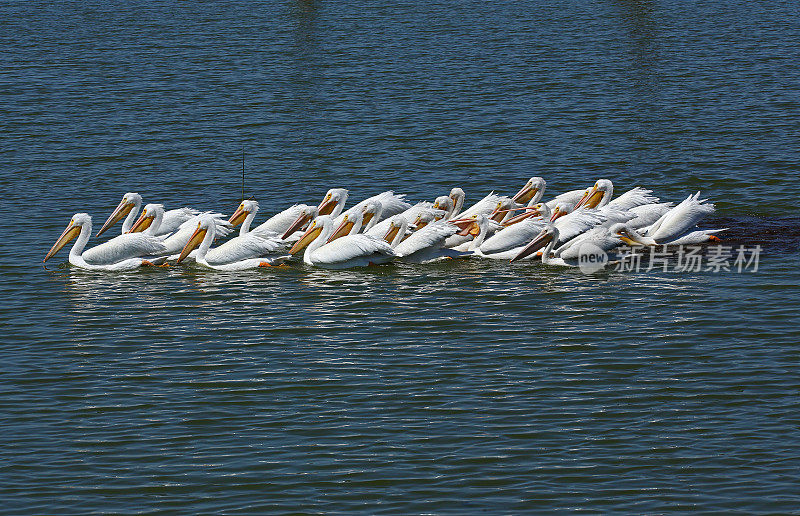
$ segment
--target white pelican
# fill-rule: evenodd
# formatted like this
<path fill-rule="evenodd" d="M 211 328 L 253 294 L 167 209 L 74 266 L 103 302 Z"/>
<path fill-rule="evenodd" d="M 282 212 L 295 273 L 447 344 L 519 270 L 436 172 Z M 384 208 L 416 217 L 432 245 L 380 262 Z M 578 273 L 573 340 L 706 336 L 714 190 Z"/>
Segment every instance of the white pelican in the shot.
<path fill-rule="evenodd" d="M 383 239 L 390 243 L 400 261 L 415 263 L 428 263 L 440 260 L 470 255 L 443 247 L 445 240 L 459 231 L 457 227 L 445 221 L 438 221 L 427 225 L 404 238 L 408 224 L 407 220 L 400 214 L 390 219 L 390 226 Z"/>
<path fill-rule="evenodd" d="M 657 243 L 674 243 L 689 233 L 696 231 L 696 224 L 705 217 L 715 212 L 715 206 L 711 204 L 705 204 L 706 199 L 699 200 L 700 191 L 693 195 L 689 195 L 686 199 L 666 213 L 647 229 L 646 235 L 650 237 Z M 708 236 L 714 236 L 712 231 Z"/>
<path fill-rule="evenodd" d="M 502 229 L 489 238 L 484 240 L 474 252 L 477 256 L 495 259 L 511 259 L 537 235 L 541 232 L 547 223 L 547 218 L 542 216 L 536 217 L 532 216 Z M 543 215 L 549 215 L 549 211 L 544 204 L 537 205 Z"/>
<path fill-rule="evenodd" d="M 516 193 L 512 199 L 515 203 L 523 204 L 528 203 L 528 205 L 532 206 L 539 203 L 546 189 L 546 182 L 542 177 L 534 176 Z"/>
<path fill-rule="evenodd" d="M 337 239 L 345 236 L 358 234 L 362 230 L 364 216 L 361 211 L 354 211 L 356 212 L 344 214 L 341 218 L 341 223 L 337 225 L 335 231 L 327 238 L 326 243 L 329 243 Z"/>
<path fill-rule="evenodd" d="M 634 245 L 645 245 L 638 240 L 635 233 L 630 232 L 623 224 L 616 224 L 609 228 L 605 227 L 598 231 L 577 239 L 575 243 L 560 253 L 553 254 L 552 252 L 557 242 L 564 240 L 559 233 L 559 228 L 554 224 L 548 224 L 537 236 L 514 257 L 510 261 L 515 262 L 526 258 L 543 248 L 541 255 L 541 260 L 543 264 L 551 265 L 568 266 L 572 267 L 577 266 L 581 253 L 585 251 L 584 244 L 592 244 L 591 251 L 601 250 L 607 252 L 619 246 L 624 242 Z"/>
<path fill-rule="evenodd" d="M 125 194 L 120 202 L 98 232 L 96 236 L 99 236 L 121 219 L 125 217 L 122 228 L 123 235 L 129 231 L 137 217 L 142 204 L 142 198 L 138 193 L 130 192 Z M 155 236 L 167 235 L 177 230 L 180 225 L 199 213 L 200 211 L 185 207 L 177 209 L 166 211 L 161 224 Z"/>
<path fill-rule="evenodd" d="M 288 230 L 301 214 L 308 213 L 312 207 L 305 204 L 296 204 L 274 215 L 256 227 L 251 229 L 252 223 L 259 209 L 259 203 L 251 199 L 242 201 L 236 211 L 228 221 L 234 226 L 241 224 L 239 235 L 251 233 L 267 238 L 283 234 Z"/>
<path fill-rule="evenodd" d="M 153 265 L 155 260 L 151 261 L 143 257 L 165 254 L 164 245 L 156 238 L 141 234 L 126 234 L 118 236 L 104 243 L 84 251 L 85 246 L 91 236 L 92 226 L 91 217 L 85 213 L 75 213 L 67 227 L 44 258 L 44 263 L 72 240 L 77 238 L 69 253 L 69 263 L 77 267 L 93 270 L 115 271 L 128 270 L 148 265 Z"/>
<path fill-rule="evenodd" d="M 445 214 L 443 218 L 446 220 L 452 219 L 455 212 L 455 205 L 452 198 L 447 196 L 439 196 L 434 200 L 433 209 L 439 210 L 444 212 Z"/>
<path fill-rule="evenodd" d="M 604 179 L 600 179 L 595 184 L 574 206 L 575 210 L 582 208 L 588 209 L 595 208 L 602 208 L 606 206 L 610 209 L 615 209 L 625 211 L 641 205 L 658 203 L 659 199 L 651 195 L 652 191 L 636 187 L 615 199 L 611 200 L 614 190 L 613 184 L 610 180 Z"/>
<path fill-rule="evenodd" d="M 181 262 L 197 247 L 197 252 L 195 258 L 198 264 L 218 270 L 241 270 L 267 266 L 282 262 L 287 257 L 270 257 L 266 255 L 279 249 L 285 244 L 277 238 L 266 239 L 251 233 L 235 237 L 215 248 L 210 249 L 211 244 L 214 240 L 216 235 L 216 223 L 212 216 L 201 216 L 194 232 L 178 257 L 177 263 Z"/>
<path fill-rule="evenodd" d="M 590 243 L 604 251 L 608 251 L 624 243 L 629 246 L 646 246 L 653 245 L 652 239 L 644 237 L 626 223 L 616 223 L 609 225 L 601 225 L 579 235 L 554 249 L 551 254 L 566 260 L 577 260 L 580 255 L 581 247 L 586 243 Z"/>
<path fill-rule="evenodd" d="M 498 203 L 509 204 L 515 204 L 510 198 L 503 196 L 496 195 L 493 191 L 469 208 L 458 214 L 450 218 L 459 219 L 469 218 L 479 214 L 484 214 L 489 215 L 497 211 Z"/>
<path fill-rule="evenodd" d="M 334 269 L 363 266 L 386 263 L 394 259 L 395 253 L 389 244 L 385 241 L 362 234 L 344 236 L 326 244 L 327 239 L 334 233 L 334 221 L 330 216 L 322 215 L 313 220 L 306 231 L 290 250 L 289 254 L 295 254 L 307 247 L 303 259 L 306 264 Z"/>
<path fill-rule="evenodd" d="M 484 240 L 496 232 L 504 228 L 502 225 L 489 218 L 486 214 L 480 213 L 467 218 L 461 218 L 448 221 L 457 226 L 461 231 L 447 238 L 444 244 L 445 247 L 458 251 L 472 252 L 480 246 Z"/>
<path fill-rule="evenodd" d="M 558 195 L 545 203 L 553 211 L 557 205 L 564 204 L 572 206 L 579 202 L 588 191 L 588 189 L 583 189 L 579 190 L 572 190 Z"/>
<path fill-rule="evenodd" d="M 666 213 L 675 205 L 671 202 L 665 202 L 663 203 L 656 203 L 646 204 L 632 208 L 628 211 L 636 217 L 629 221 L 628 225 L 636 229 L 644 228 L 650 226 L 654 223 Z"/>
<path fill-rule="evenodd" d="M 460 213 L 463 207 L 465 200 L 465 194 L 464 190 L 458 187 L 453 187 L 448 196 L 452 203 L 452 210 L 450 214 L 449 213 L 450 218 L 454 218 L 456 214 Z"/>
<path fill-rule="evenodd" d="M 376 215 L 375 223 L 382 220 L 403 212 L 412 207 L 410 204 L 404 201 L 405 195 L 397 195 L 390 191 L 386 191 L 363 200 L 350 208 L 338 216 L 334 218 L 336 225 L 341 224 L 344 215 L 354 213 L 362 210 L 368 205 L 375 202 L 379 202 L 381 207 L 380 213 Z M 319 214 L 324 214 L 321 210 Z"/>
<path fill-rule="evenodd" d="M 301 209 L 296 219 L 284 233 L 281 237 L 284 240 L 288 242 L 296 242 L 302 233 L 308 226 L 318 215 L 318 208 L 311 206 L 307 206 Z"/>
<path fill-rule="evenodd" d="M 340 188 L 329 189 L 323 200 L 319 205 L 316 210 L 319 215 L 329 215 L 333 218 L 338 217 L 341 213 L 348 198 L 349 193 L 348 190 Z"/>
<path fill-rule="evenodd" d="M 400 214 L 406 221 L 416 225 L 417 220 L 430 217 L 428 221 L 429 222 L 435 219 L 441 219 L 445 217 L 446 212 L 433 207 L 433 203 L 427 201 L 423 201 L 414 205 L 410 208 Z M 379 237 L 383 237 L 390 228 L 392 218 L 386 218 L 379 222 L 364 232 L 372 236 Z M 418 229 L 423 226 L 417 226 Z"/>
<path fill-rule="evenodd" d="M 232 232 L 232 226 L 222 218 L 223 214 L 215 213 L 205 213 L 193 217 L 181 225 L 175 232 L 165 237 L 161 237 L 161 241 L 165 248 L 165 253 L 171 258 L 182 250 L 190 239 L 201 216 L 210 216 L 215 220 L 217 236 L 226 236 Z M 130 233 L 140 233 L 150 236 L 156 236 L 163 221 L 165 211 L 163 205 L 151 203 L 145 206 L 140 217 L 130 229 Z"/>

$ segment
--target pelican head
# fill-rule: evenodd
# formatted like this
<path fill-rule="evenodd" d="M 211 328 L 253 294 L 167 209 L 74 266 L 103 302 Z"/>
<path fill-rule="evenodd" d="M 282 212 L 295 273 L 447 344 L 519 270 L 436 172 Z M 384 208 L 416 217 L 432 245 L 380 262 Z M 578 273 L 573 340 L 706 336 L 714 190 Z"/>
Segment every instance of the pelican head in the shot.
<path fill-rule="evenodd" d="M 473 238 L 480 234 L 482 224 L 483 225 L 488 225 L 489 218 L 484 214 L 477 214 L 470 217 L 463 219 L 452 220 L 448 222 L 459 228 L 460 230 L 457 234 L 461 236 L 472 236 Z"/>
<path fill-rule="evenodd" d="M 339 188 L 329 189 L 323 200 L 317 208 L 318 214 L 321 215 L 329 215 L 333 213 L 337 206 L 342 205 L 346 202 L 348 195 L 348 190 Z"/>
<path fill-rule="evenodd" d="M 145 206 L 140 216 L 128 232 L 131 233 L 135 233 L 144 231 L 152 225 L 159 213 L 160 213 L 163 218 L 164 210 L 164 205 L 152 203 Z"/>
<path fill-rule="evenodd" d="M 298 217 L 290 226 L 281 238 L 285 240 L 291 235 L 297 231 L 303 230 L 318 214 L 316 207 L 306 206 L 301 211 Z"/>
<path fill-rule="evenodd" d="M 609 232 L 616 236 L 628 246 L 645 246 L 654 244 L 656 241 L 649 242 L 644 238 L 634 229 L 624 223 L 616 223 L 609 228 Z"/>
<path fill-rule="evenodd" d="M 331 242 L 341 237 L 351 234 L 351 232 L 358 232 L 363 224 L 363 216 L 361 212 L 356 211 L 354 212 L 345 214 L 342 221 L 333 233 L 328 239 L 326 243 Z"/>
<path fill-rule="evenodd" d="M 453 203 L 454 209 L 460 209 L 464 202 L 465 198 L 465 194 L 464 190 L 458 187 L 455 187 L 450 190 L 449 196 Z"/>
<path fill-rule="evenodd" d="M 390 221 L 389 229 L 387 231 L 383 239 L 389 244 L 393 244 L 399 233 L 407 226 L 407 222 L 402 215 L 395 215 Z"/>
<path fill-rule="evenodd" d="M 130 192 L 125 194 L 119 204 L 106 221 L 96 235 L 98 237 L 117 222 L 126 217 L 135 206 L 140 206 L 142 201 L 141 197 L 138 193 Z"/>
<path fill-rule="evenodd" d="M 532 206 L 520 208 L 523 212 L 504 221 L 502 225 L 506 227 L 517 223 L 527 218 L 534 217 L 541 217 L 548 220 L 551 216 L 551 212 L 547 204 L 539 203 Z"/>
<path fill-rule="evenodd" d="M 541 198 L 544 193 L 546 185 L 546 181 L 542 177 L 534 176 L 528 180 L 528 182 L 516 193 L 512 200 L 521 204 L 529 203 L 534 197 L 538 197 L 537 201 Z"/>
<path fill-rule="evenodd" d="M 508 198 L 504 198 L 497 202 L 496 206 L 489 216 L 490 220 L 494 220 L 496 222 L 501 222 L 509 216 L 509 212 L 516 204 L 516 202 Z"/>
<path fill-rule="evenodd" d="M 557 228 L 551 224 L 549 224 L 527 245 L 515 256 L 509 261 L 514 262 L 520 260 L 547 246 L 558 239 L 559 234 Z"/>
<path fill-rule="evenodd" d="M 202 215 L 193 234 L 182 250 L 176 262 L 179 263 L 185 259 L 191 252 L 203 243 L 209 231 L 215 231 L 216 226 L 216 222 L 212 216 L 206 215 Z"/>
<path fill-rule="evenodd" d="M 310 223 L 306 231 L 296 243 L 292 247 L 288 253 L 293 255 L 300 251 L 313 242 L 325 229 L 333 224 L 333 220 L 330 216 L 326 215 L 324 216 L 319 216 Z"/>
<path fill-rule="evenodd" d="M 365 205 L 362 211 L 363 218 L 362 223 L 365 228 L 367 228 L 373 220 L 377 222 L 381 215 L 383 210 L 383 205 L 380 201 L 376 200 L 372 200 Z"/>
<path fill-rule="evenodd" d="M 573 209 L 577 209 L 582 207 L 588 209 L 599 207 L 607 204 L 613 194 L 613 183 L 607 179 L 599 179 L 592 188 L 587 191 L 574 207 Z"/>
<path fill-rule="evenodd" d="M 448 196 L 440 196 L 435 199 L 433 206 L 434 209 L 442 210 L 445 214 L 444 217 L 446 217 L 453 213 L 454 209 L 454 202 L 452 198 Z"/>
<path fill-rule="evenodd" d="M 418 230 L 424 227 L 430 223 L 440 219 L 443 217 L 437 217 L 434 212 L 428 211 L 421 211 L 412 223 L 414 229 Z"/>
<path fill-rule="evenodd" d="M 258 202 L 254 200 L 243 200 L 228 221 L 233 227 L 235 227 L 243 223 L 249 214 L 258 212 L 259 206 Z"/>
<path fill-rule="evenodd" d="M 568 204 L 564 203 L 559 203 L 552 210 L 550 218 L 550 222 L 556 221 L 557 219 L 570 213 L 574 210 L 572 206 Z"/>
<path fill-rule="evenodd" d="M 53 256 L 66 245 L 80 234 L 84 226 L 88 226 L 91 227 L 91 217 L 85 213 L 75 213 L 66 228 L 45 256 L 43 262 L 45 262 Z"/>

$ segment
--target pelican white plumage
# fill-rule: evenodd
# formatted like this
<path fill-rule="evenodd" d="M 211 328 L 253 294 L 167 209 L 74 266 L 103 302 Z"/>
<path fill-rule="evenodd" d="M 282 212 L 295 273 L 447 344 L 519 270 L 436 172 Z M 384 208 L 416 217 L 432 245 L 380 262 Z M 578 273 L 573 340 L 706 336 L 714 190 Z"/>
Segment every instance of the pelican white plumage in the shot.
<path fill-rule="evenodd" d="M 592 188 L 588 190 L 574 206 L 574 210 L 583 209 L 602 208 L 607 206 L 610 209 L 626 211 L 638 206 L 649 204 L 658 203 L 659 199 L 651 195 L 652 191 L 638 187 L 635 187 L 627 192 L 612 200 L 614 189 L 613 183 L 607 179 L 601 179 L 596 182 Z"/>
<path fill-rule="evenodd" d="M 250 233 L 232 238 L 218 247 L 211 249 L 210 247 L 216 236 L 216 227 L 215 220 L 210 216 L 201 216 L 196 228 L 177 260 L 177 264 L 184 260 L 193 250 L 197 249 L 195 259 L 198 264 L 218 270 L 242 270 L 273 265 L 283 262 L 288 256 L 268 256 L 284 246 L 284 242 L 277 238 L 263 238 L 257 235 Z"/>
<path fill-rule="evenodd" d="M 540 233 L 547 223 L 547 218 L 540 216 L 533 216 L 502 229 L 489 238 L 484 240 L 482 244 L 474 251 L 477 256 L 495 259 L 511 259 L 538 234 Z M 540 204 L 539 207 L 542 212 L 549 215 L 545 204 Z"/>
<path fill-rule="evenodd" d="M 370 197 L 361 201 L 334 218 L 335 225 L 341 224 L 344 215 L 351 214 L 362 210 L 370 204 L 376 202 L 380 203 L 381 209 L 375 218 L 375 223 L 379 222 L 384 219 L 396 215 L 405 211 L 412 206 L 404 200 L 405 194 L 396 194 L 392 191 L 386 191 Z M 321 210 L 319 214 L 324 214 Z"/>
<path fill-rule="evenodd" d="M 158 238 L 140 234 L 124 234 L 116 237 L 104 243 L 84 251 L 86 245 L 91 235 L 92 227 L 91 217 L 85 213 L 76 213 L 72 218 L 64 231 L 46 255 L 44 263 L 72 240 L 76 239 L 69 253 L 69 263 L 77 267 L 93 270 L 114 271 L 129 270 L 156 263 L 145 257 L 164 254 L 165 248 Z"/>
<path fill-rule="evenodd" d="M 303 259 L 306 264 L 334 269 L 340 269 L 386 263 L 394 259 L 395 253 L 388 242 L 364 234 L 348 235 L 326 243 L 335 230 L 333 217 L 322 215 L 313 220 L 306 231 L 290 250 L 289 254 L 294 254 L 306 248 Z"/>
<path fill-rule="evenodd" d="M 161 236 L 161 242 L 164 246 L 166 255 L 171 256 L 180 252 L 189 241 L 201 216 L 210 216 L 215 222 L 217 236 L 226 236 L 232 232 L 232 225 L 223 219 L 223 215 L 219 213 L 208 213 L 194 216 L 179 226 L 177 230 L 165 237 Z M 139 218 L 130 229 L 130 234 L 139 233 L 150 236 L 154 236 L 158 234 L 165 212 L 162 204 L 152 203 L 145 206 Z"/>
<path fill-rule="evenodd" d="M 390 219 L 390 226 L 383 239 L 390 243 L 400 261 L 415 263 L 428 263 L 439 260 L 467 256 L 471 253 L 465 253 L 446 248 L 444 244 L 447 238 L 453 235 L 458 231 L 458 227 L 445 221 L 437 221 L 429 224 L 405 237 L 408 222 L 403 215 L 398 215 Z"/>
<path fill-rule="evenodd" d="M 652 225 L 673 207 L 674 207 L 674 203 L 670 202 L 664 202 L 660 203 L 654 203 L 646 204 L 629 209 L 628 211 L 636 217 L 628 221 L 629 226 L 635 228 L 635 229 L 644 228 Z"/>
<path fill-rule="evenodd" d="M 457 226 L 461 231 L 447 238 L 444 244 L 445 247 L 458 251 L 467 251 L 472 252 L 487 238 L 504 227 L 500 224 L 492 220 L 485 213 L 480 213 L 467 218 L 452 219 L 449 222 Z"/>
<path fill-rule="evenodd" d="M 454 203 L 452 198 L 448 196 L 439 196 L 434 200 L 433 209 L 444 211 L 445 214 L 443 218 L 446 220 L 452 219 L 455 212 L 456 207 Z"/>
<path fill-rule="evenodd" d="M 573 206 L 581 200 L 588 191 L 588 189 L 581 189 L 577 190 L 571 190 L 558 195 L 545 203 L 551 211 L 554 210 L 557 205 L 563 204 Z"/>
<path fill-rule="evenodd" d="M 435 219 L 443 219 L 446 215 L 446 211 L 434 208 L 432 203 L 428 201 L 423 201 L 414 205 L 407 210 L 399 214 L 409 223 L 416 225 L 425 219 L 429 222 Z M 384 219 L 365 231 L 366 234 L 377 237 L 382 238 L 390 228 L 393 217 Z M 417 226 L 418 229 L 423 226 Z"/>
<path fill-rule="evenodd" d="M 542 264 L 573 267 L 577 266 L 582 253 L 588 252 L 585 246 L 591 246 L 588 250 L 592 252 L 602 251 L 607 252 L 619 246 L 624 242 L 634 245 L 645 245 L 639 241 L 635 232 L 631 232 L 624 224 L 620 223 L 609 227 L 603 227 L 583 235 L 579 238 L 573 239 L 574 243 L 562 251 L 553 253 L 553 250 L 557 243 L 564 240 L 556 224 L 549 224 L 526 246 L 509 261 L 514 262 L 535 256 L 535 252 L 543 248 L 541 255 Z"/>
<path fill-rule="evenodd" d="M 241 224 L 239 235 L 251 233 L 266 238 L 271 238 L 285 233 L 297 219 L 302 214 L 308 212 L 311 206 L 304 204 L 296 204 L 274 215 L 259 225 L 251 229 L 252 222 L 259 209 L 259 203 L 251 199 L 242 201 L 237 209 L 228 221 L 234 226 Z"/>
<path fill-rule="evenodd" d="M 498 206 L 509 206 L 517 204 L 508 197 L 498 195 L 491 191 L 490 193 L 467 209 L 450 218 L 457 219 L 463 219 L 472 217 L 481 214 L 491 215 L 499 209 Z"/>
<path fill-rule="evenodd" d="M 650 237 L 657 243 L 674 243 L 687 234 L 696 231 L 696 224 L 705 217 L 715 212 L 715 205 L 706 203 L 707 199 L 699 199 L 700 191 L 690 196 L 666 213 L 647 229 L 645 234 Z"/>
<path fill-rule="evenodd" d="M 127 192 L 118 205 L 106 221 L 98 232 L 98 237 L 120 220 L 125 218 L 122 227 L 122 233 L 128 233 L 139 213 L 142 203 L 142 198 L 138 193 L 132 192 Z M 155 236 L 167 235 L 177 230 L 182 224 L 201 212 L 191 208 L 185 207 L 182 208 L 165 211 L 162 221 Z"/>

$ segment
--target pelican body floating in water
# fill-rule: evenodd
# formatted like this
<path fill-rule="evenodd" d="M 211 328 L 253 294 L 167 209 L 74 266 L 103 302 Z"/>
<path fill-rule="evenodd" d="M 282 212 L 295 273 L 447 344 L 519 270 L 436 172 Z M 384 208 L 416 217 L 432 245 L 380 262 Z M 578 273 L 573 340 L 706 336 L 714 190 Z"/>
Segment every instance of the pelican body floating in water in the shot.
<path fill-rule="evenodd" d="M 148 259 L 165 253 L 165 247 L 157 238 L 138 233 L 120 235 L 104 243 L 84 251 L 92 230 L 92 219 L 87 213 L 75 213 L 64 231 L 45 256 L 44 263 L 48 260 L 71 241 L 76 240 L 69 254 L 69 263 L 74 266 L 88 270 L 120 271 L 129 270 L 157 263 L 157 258 Z"/>

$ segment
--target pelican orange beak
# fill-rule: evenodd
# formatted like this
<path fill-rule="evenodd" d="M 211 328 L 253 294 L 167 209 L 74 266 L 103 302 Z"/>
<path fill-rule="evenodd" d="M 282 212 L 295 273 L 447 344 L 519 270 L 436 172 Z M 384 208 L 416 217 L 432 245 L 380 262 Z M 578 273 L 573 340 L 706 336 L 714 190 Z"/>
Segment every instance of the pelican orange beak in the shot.
<path fill-rule="evenodd" d="M 155 218 L 155 215 L 147 214 L 146 210 L 140 216 L 128 232 L 129 233 L 136 233 L 141 232 L 145 230 L 150 227 L 152 223 Z"/>
<path fill-rule="evenodd" d="M 595 185 L 589 192 L 585 193 L 579 202 L 575 205 L 574 210 L 583 207 L 588 209 L 595 208 L 599 204 L 602 199 L 604 192 Z"/>
<path fill-rule="evenodd" d="M 623 229 L 616 233 L 622 241 L 629 246 L 647 246 L 649 243 L 645 242 L 634 233 L 630 233 L 629 231 Z"/>
<path fill-rule="evenodd" d="M 514 201 L 518 203 L 523 204 L 528 202 L 535 196 L 539 189 L 538 187 L 535 187 L 530 184 L 526 184 L 526 185 L 522 187 L 512 199 Z"/>
<path fill-rule="evenodd" d="M 448 221 L 452 224 L 456 226 L 462 230 L 457 233 L 457 235 L 462 236 L 477 236 L 480 232 L 480 228 L 477 223 L 476 219 L 472 218 L 466 219 L 460 219 L 453 221 Z"/>
<path fill-rule="evenodd" d="M 558 207 L 556 207 L 551 216 L 550 221 L 551 222 L 553 222 L 559 218 L 564 216 L 568 214 L 567 210 L 562 210 Z"/>
<path fill-rule="evenodd" d="M 297 242 L 293 246 L 289 251 L 289 254 L 295 254 L 313 242 L 322 231 L 322 227 L 317 227 L 316 222 L 311 224 L 311 225 Z"/>
<path fill-rule="evenodd" d="M 546 230 L 544 230 L 538 235 L 514 257 L 509 261 L 514 262 L 520 260 L 545 247 L 553 238 L 553 233 Z"/>
<path fill-rule="evenodd" d="M 468 234 L 468 230 L 472 223 L 476 220 L 471 218 L 467 218 L 465 219 L 458 219 L 447 221 L 451 224 L 459 228 L 460 231 L 456 234 L 463 236 L 465 236 Z"/>
<path fill-rule="evenodd" d="M 369 222 L 374 218 L 375 214 L 374 212 L 368 212 L 363 215 L 363 218 L 362 223 L 365 228 Z"/>
<path fill-rule="evenodd" d="M 74 220 L 71 220 L 66 229 L 62 233 L 56 242 L 47 253 L 43 261 L 44 263 L 53 256 L 68 243 L 79 235 L 82 227 L 74 225 Z"/>
<path fill-rule="evenodd" d="M 418 230 L 426 226 L 428 223 L 427 221 L 423 221 L 421 216 L 418 216 L 415 220 L 413 224 L 417 231 Z M 438 220 L 440 219 L 436 219 L 434 220 Z"/>
<path fill-rule="evenodd" d="M 524 207 L 507 210 L 503 210 L 500 212 L 507 212 L 521 210 L 527 210 L 522 213 L 512 217 L 501 224 L 506 227 L 507 227 L 523 220 L 532 216 L 536 216 L 541 215 L 540 208 L 538 204 L 537 206 Z"/>
<path fill-rule="evenodd" d="M 197 228 L 187 243 L 182 250 L 176 262 L 179 263 L 185 259 L 191 252 L 201 244 L 205 237 L 208 230 L 207 228 L 202 228 L 200 223 Z"/>
<path fill-rule="evenodd" d="M 235 227 L 243 223 L 243 222 L 250 212 L 244 209 L 244 205 L 241 203 L 237 209 L 230 218 L 228 222 L 234 227 Z"/>
<path fill-rule="evenodd" d="M 311 221 L 313 217 L 309 214 L 301 214 L 282 236 L 281 238 L 285 240 L 291 235 L 297 231 L 301 230 L 305 227 L 307 223 Z"/>
<path fill-rule="evenodd" d="M 348 216 L 346 214 L 343 221 L 336 230 L 329 238 L 326 243 L 329 243 L 341 237 L 349 234 L 355 224 L 351 221 L 350 221 Z"/>
<path fill-rule="evenodd" d="M 337 203 L 335 199 L 333 199 L 332 195 L 328 194 L 325 198 L 320 204 L 317 209 L 319 215 L 328 215 L 332 213 Z"/>
<path fill-rule="evenodd" d="M 489 218 L 494 221 L 499 223 L 504 217 L 507 210 L 501 210 L 502 204 L 498 203 L 495 209 L 490 213 Z"/>
<path fill-rule="evenodd" d="M 390 244 L 393 242 L 397 235 L 400 229 L 400 226 L 398 226 L 392 225 L 385 235 L 384 238 L 385 241 Z"/>
<path fill-rule="evenodd" d="M 127 216 L 135 204 L 128 201 L 123 198 L 123 199 L 106 221 L 96 235 L 98 237 L 120 220 Z"/>
<path fill-rule="evenodd" d="M 453 204 L 454 210 L 457 204 L 457 196 L 454 194 L 452 194 L 448 196 L 451 200 Z"/>

